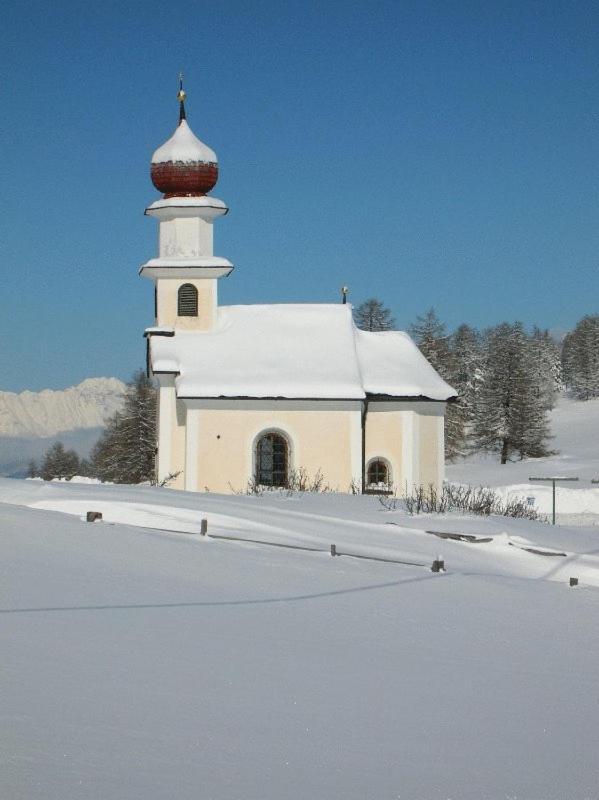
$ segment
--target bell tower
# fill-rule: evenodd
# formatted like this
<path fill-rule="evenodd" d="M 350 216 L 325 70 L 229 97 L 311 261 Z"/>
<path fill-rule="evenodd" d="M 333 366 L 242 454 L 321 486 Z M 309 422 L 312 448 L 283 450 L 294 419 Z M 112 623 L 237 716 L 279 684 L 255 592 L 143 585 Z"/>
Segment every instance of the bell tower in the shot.
<path fill-rule="evenodd" d="M 213 223 L 215 219 L 226 214 L 229 208 L 222 201 L 209 195 L 218 180 L 218 162 L 215 152 L 196 137 L 187 123 L 185 105 L 186 96 L 181 75 L 177 97 L 179 104 L 179 119 L 177 128 L 171 138 L 154 152 L 151 164 L 152 184 L 164 195 L 145 210 L 146 215 L 157 218 L 159 227 L 158 257 L 148 260 L 140 269 L 140 275 L 155 281 L 155 324 L 160 327 L 191 330 L 210 330 L 216 322 L 217 304 L 217 280 L 232 273 L 233 266 L 227 259 L 213 256 Z"/>

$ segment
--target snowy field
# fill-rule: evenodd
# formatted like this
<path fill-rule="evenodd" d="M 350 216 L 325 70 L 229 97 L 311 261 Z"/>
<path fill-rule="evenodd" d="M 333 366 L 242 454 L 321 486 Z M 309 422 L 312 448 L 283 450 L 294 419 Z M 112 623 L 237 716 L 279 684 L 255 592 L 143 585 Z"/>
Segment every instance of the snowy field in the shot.
<path fill-rule="evenodd" d="M 60 484 L 0 479 L 1 612 L 3 707 L 1 796 L 14 800 L 171 800 L 305 800 L 401 799 L 406 800 L 595 800 L 599 794 L 599 725 L 597 677 L 599 658 L 599 528 L 569 528 L 515 520 L 454 517 L 416 517 L 384 510 L 375 498 L 331 495 L 239 497 L 184 493 L 161 489 Z M 320 553 L 207 538 L 173 531 L 199 531 L 201 517 L 208 517 L 209 533 L 312 547 Z M 425 564 L 416 566 L 328 555 L 331 542 L 341 551 Z M 485 541 L 443 541 L 428 531 L 467 533 Z M 104 522 L 89 524 L 80 519 L 87 509 L 103 511 Z M 448 572 L 434 575 L 428 566 L 441 553 Z M 569 576 L 580 577 L 579 587 L 568 587 Z"/>
<path fill-rule="evenodd" d="M 534 496 L 536 508 L 545 514 L 551 515 L 551 484 L 530 484 L 529 477 L 561 476 L 578 477 L 580 482 L 558 485 L 556 506 L 558 521 L 568 524 L 580 525 L 599 524 L 599 486 L 595 487 L 590 483 L 591 479 L 599 479 L 599 399 L 582 402 L 561 397 L 556 408 L 550 413 L 550 424 L 553 437 L 549 444 L 552 450 L 558 451 L 556 455 L 544 458 L 510 462 L 504 466 L 500 464 L 496 455 L 492 457 L 478 455 L 447 466 L 446 473 L 448 479 L 454 482 L 499 487 L 503 495 Z"/>

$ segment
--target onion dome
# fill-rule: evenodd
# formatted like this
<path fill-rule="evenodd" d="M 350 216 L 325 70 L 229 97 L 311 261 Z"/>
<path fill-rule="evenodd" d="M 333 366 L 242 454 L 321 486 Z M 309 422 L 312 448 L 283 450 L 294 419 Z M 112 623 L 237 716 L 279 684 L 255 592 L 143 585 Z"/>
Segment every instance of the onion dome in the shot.
<path fill-rule="evenodd" d="M 180 76 L 180 88 L 177 96 L 180 106 L 179 123 L 174 135 L 153 153 L 151 168 L 151 176 L 154 186 L 163 193 L 165 198 L 186 196 L 191 197 L 205 195 L 214 187 L 218 179 L 218 165 L 216 153 L 196 137 L 187 123 L 184 103 L 186 96 Z"/>

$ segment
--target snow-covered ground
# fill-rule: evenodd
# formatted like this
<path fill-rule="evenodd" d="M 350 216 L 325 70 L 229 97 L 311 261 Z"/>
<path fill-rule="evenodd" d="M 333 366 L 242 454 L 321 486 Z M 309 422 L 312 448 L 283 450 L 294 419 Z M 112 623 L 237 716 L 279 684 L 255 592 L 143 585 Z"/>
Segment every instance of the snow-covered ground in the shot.
<path fill-rule="evenodd" d="M 375 498 L 332 495 L 217 496 L 148 488 L 0 480 L 1 627 L 3 679 L 2 796 L 12 799 L 195 800 L 335 799 L 472 800 L 595 800 L 599 785 L 597 689 L 599 587 L 599 529 L 569 528 L 515 520 L 409 516 L 384 510 Z M 208 518 L 209 533 L 306 546 L 322 552 L 308 552 L 172 532 L 199 531 L 201 518 Z M 331 542 L 338 550 L 424 564 L 416 566 L 328 555 Z M 469 533 L 487 542 L 446 541 L 426 531 Z M 86 510 L 102 510 L 104 522 L 89 524 L 80 519 Z M 441 553 L 449 571 L 434 575 L 427 566 Z M 568 587 L 569 576 L 580 577 L 579 587 Z"/>
<path fill-rule="evenodd" d="M 550 424 L 553 437 L 549 446 L 558 454 L 544 458 L 510 462 L 504 466 L 500 464 L 497 456 L 487 456 L 477 455 L 446 466 L 446 472 L 448 480 L 474 485 L 482 485 L 500 488 L 503 495 L 531 496 L 535 498 L 535 507 L 545 514 L 551 514 L 551 484 L 529 483 L 529 477 L 563 476 L 579 478 L 579 482 L 558 485 L 556 505 L 559 521 L 571 524 L 599 524 L 599 486 L 593 487 L 590 481 L 599 478 L 599 399 L 583 402 L 561 397 L 556 407 L 550 414 Z"/>

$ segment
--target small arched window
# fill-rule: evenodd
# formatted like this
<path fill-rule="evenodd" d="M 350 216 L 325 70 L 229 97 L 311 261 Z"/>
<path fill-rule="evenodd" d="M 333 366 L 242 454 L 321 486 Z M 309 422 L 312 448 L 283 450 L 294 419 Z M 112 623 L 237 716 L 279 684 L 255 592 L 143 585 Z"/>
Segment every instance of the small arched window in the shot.
<path fill-rule="evenodd" d="M 287 485 L 288 479 L 288 445 L 286 440 L 282 435 L 270 432 L 261 436 L 257 442 L 256 457 L 256 480 L 258 484 L 268 486 L 283 487 Z"/>
<path fill-rule="evenodd" d="M 381 459 L 374 459 L 368 464 L 367 479 L 368 486 L 388 486 L 390 482 L 389 475 L 389 471 L 387 463 Z"/>
<path fill-rule="evenodd" d="M 191 284 L 188 283 L 181 285 L 178 291 L 178 316 L 198 316 L 198 292 L 196 287 Z"/>

